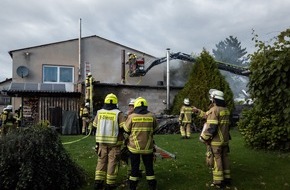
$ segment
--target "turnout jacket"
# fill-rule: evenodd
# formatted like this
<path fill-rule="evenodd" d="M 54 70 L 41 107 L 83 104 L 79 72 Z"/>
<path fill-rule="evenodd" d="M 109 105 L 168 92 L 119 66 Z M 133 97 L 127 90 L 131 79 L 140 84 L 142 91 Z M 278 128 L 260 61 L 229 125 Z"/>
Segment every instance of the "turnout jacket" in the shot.
<path fill-rule="evenodd" d="M 145 114 L 137 113 L 134 111 L 135 112 L 130 115 L 129 115 L 126 121 L 124 128 L 125 132 L 129 133 L 129 141 L 127 145 L 128 149 L 133 153 L 138 154 L 149 154 L 153 153 L 153 133 L 155 129 L 157 126 L 157 122 L 155 117 L 151 112 L 143 113 Z"/>
<path fill-rule="evenodd" d="M 192 119 L 193 111 L 192 107 L 190 106 L 183 105 L 180 110 L 179 121 L 182 124 L 186 124 L 190 123 L 188 124 L 192 123 Z"/>
<path fill-rule="evenodd" d="M 205 128 L 201 134 L 201 138 L 205 141 L 210 142 L 211 145 L 216 146 L 224 146 L 228 145 L 229 139 L 229 126 L 230 122 L 229 121 L 230 113 L 228 109 L 226 107 L 222 107 L 214 105 L 210 110 L 206 112 L 200 111 L 199 116 L 201 117 L 205 117 L 206 115 L 206 123 Z"/>
<path fill-rule="evenodd" d="M 114 145 L 112 146 L 118 145 L 122 145 L 124 139 L 123 132 L 123 127 L 125 123 L 124 115 L 120 110 L 116 109 L 109 110 L 105 109 L 100 109 L 102 110 L 98 110 L 97 114 L 94 119 L 93 124 L 94 127 L 96 127 L 96 142 L 108 145 Z"/>

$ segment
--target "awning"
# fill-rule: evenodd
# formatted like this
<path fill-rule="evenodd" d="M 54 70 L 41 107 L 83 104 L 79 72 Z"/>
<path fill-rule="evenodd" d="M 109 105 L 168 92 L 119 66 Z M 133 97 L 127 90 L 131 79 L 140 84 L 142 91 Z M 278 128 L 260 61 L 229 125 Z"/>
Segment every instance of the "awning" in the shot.
<path fill-rule="evenodd" d="M 6 91 L 8 96 L 17 97 L 27 97 L 31 96 L 46 97 L 52 97 L 50 96 L 57 97 L 80 97 L 82 93 L 78 92 L 70 92 L 66 91 L 66 89 L 65 84 L 57 84 L 37 83 L 14 83 L 12 82 L 9 89 Z"/>

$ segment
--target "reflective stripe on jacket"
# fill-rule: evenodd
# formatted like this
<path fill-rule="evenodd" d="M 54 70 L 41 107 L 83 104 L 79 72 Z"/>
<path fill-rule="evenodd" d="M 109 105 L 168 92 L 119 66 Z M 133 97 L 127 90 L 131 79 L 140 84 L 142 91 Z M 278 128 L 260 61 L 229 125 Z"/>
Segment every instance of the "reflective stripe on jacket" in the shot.
<path fill-rule="evenodd" d="M 193 109 L 191 106 L 187 106 L 183 105 L 181 108 L 180 112 L 179 121 L 183 123 L 192 123 L 192 119 Z"/>
<path fill-rule="evenodd" d="M 127 146 L 129 150 L 133 153 L 140 154 L 149 154 L 153 152 L 153 134 L 154 130 L 157 126 L 157 122 L 156 119 L 153 114 L 149 112 L 150 113 L 142 114 L 132 113 L 132 114 L 128 116 L 124 129 L 126 132 L 130 133 L 129 140 L 129 142 Z"/>
<path fill-rule="evenodd" d="M 220 146 L 227 145 L 229 140 L 229 127 L 230 121 L 229 123 L 230 114 L 229 110 L 225 107 L 223 107 L 213 106 L 206 114 L 207 116 L 206 127 L 204 131 L 201 135 L 201 137 L 205 140 L 211 140 L 211 145 L 216 146 Z"/>
<path fill-rule="evenodd" d="M 97 116 L 96 142 L 110 144 L 116 144 L 118 139 L 119 131 L 118 115 L 120 112 L 121 111 L 117 109 L 109 110 L 102 109 L 97 112 Z"/>
<path fill-rule="evenodd" d="M 4 124 L 8 124 L 9 123 L 13 124 L 14 120 L 13 115 L 14 114 L 10 111 L 5 110 L 1 115 L 1 119 L 3 123 Z"/>

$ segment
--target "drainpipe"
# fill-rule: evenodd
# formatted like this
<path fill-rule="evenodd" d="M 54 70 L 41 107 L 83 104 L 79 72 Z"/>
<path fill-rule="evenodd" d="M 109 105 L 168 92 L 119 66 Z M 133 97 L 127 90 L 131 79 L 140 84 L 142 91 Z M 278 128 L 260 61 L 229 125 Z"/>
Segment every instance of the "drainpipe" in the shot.
<path fill-rule="evenodd" d="M 126 83 L 125 80 L 125 50 L 121 50 L 121 58 L 122 56 L 121 60 L 122 64 L 121 65 L 121 84 L 125 84 Z"/>

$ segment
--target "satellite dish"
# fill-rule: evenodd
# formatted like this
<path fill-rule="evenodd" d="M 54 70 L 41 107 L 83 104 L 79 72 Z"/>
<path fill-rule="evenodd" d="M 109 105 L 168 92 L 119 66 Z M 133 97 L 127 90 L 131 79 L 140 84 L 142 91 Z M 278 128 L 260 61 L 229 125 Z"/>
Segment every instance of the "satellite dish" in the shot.
<path fill-rule="evenodd" d="M 18 76 L 22 77 L 23 79 L 23 77 L 27 77 L 29 73 L 29 71 L 27 67 L 23 66 L 19 66 L 16 71 Z"/>

